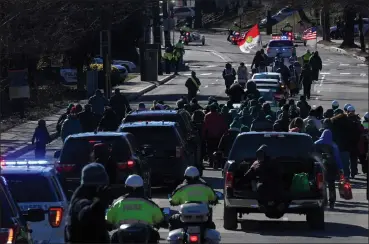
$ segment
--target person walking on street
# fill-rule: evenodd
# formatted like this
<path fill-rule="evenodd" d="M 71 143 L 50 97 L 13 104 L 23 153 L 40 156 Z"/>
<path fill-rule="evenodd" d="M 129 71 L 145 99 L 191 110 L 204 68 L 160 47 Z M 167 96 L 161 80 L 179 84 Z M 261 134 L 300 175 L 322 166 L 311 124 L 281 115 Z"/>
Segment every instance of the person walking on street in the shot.
<path fill-rule="evenodd" d="M 108 231 L 108 227 L 105 218 L 105 213 L 111 201 L 109 194 L 109 178 L 103 165 L 96 163 L 89 163 L 82 169 L 81 184 L 73 194 L 69 205 L 67 221 L 65 228 L 65 243 L 69 244 L 92 243 L 110 243 L 110 239 Z"/>
<path fill-rule="evenodd" d="M 223 71 L 222 75 L 225 82 L 226 89 L 227 91 L 234 82 L 236 78 L 236 72 L 235 70 L 230 63 L 228 63 L 225 65 L 225 69 Z"/>
<path fill-rule="evenodd" d="M 305 67 L 305 64 L 308 64 L 312 55 L 310 51 L 311 50 L 307 50 L 305 54 L 303 56 L 302 54 L 303 64 Z"/>
<path fill-rule="evenodd" d="M 187 80 L 185 83 L 186 89 L 187 87 L 188 93 L 187 100 L 190 101 L 194 98 L 196 98 L 196 95 L 199 90 L 199 88 L 201 84 L 200 80 L 196 76 L 196 72 L 194 71 L 191 72 L 191 77 L 187 79 Z"/>
<path fill-rule="evenodd" d="M 229 97 L 229 98 L 232 103 L 239 103 L 243 100 L 244 92 L 245 94 L 243 87 L 238 82 L 234 82 L 230 87 L 227 92 L 227 94 Z"/>
<path fill-rule="evenodd" d="M 92 106 L 92 111 L 99 116 L 102 116 L 104 112 L 105 108 L 105 106 L 107 106 L 109 105 L 109 101 L 105 97 L 99 89 L 95 91 L 95 95 L 89 98 L 88 103 L 89 104 Z"/>
<path fill-rule="evenodd" d="M 311 106 L 307 103 L 306 98 L 305 96 L 300 96 L 300 100 L 297 102 L 297 106 L 299 109 L 300 113 L 300 117 L 303 119 L 304 119 L 308 116 L 310 109 L 311 111 Z"/>
<path fill-rule="evenodd" d="M 32 145 L 36 144 L 35 145 L 35 159 L 44 159 L 46 154 L 46 144 L 48 144 L 51 140 L 49 133 L 46 126 L 46 121 L 42 119 L 38 121 L 38 125 L 35 129 L 32 139 Z"/>
<path fill-rule="evenodd" d="M 165 72 L 166 74 L 170 74 L 172 61 L 173 57 L 173 48 L 171 47 L 167 47 L 165 50 L 164 55 L 163 53 L 163 57 L 165 64 Z"/>
<path fill-rule="evenodd" d="M 62 125 L 67 118 L 70 113 L 71 110 L 74 106 L 74 104 L 69 104 L 65 113 L 64 113 L 59 117 L 56 127 L 57 132 L 60 134 Z"/>
<path fill-rule="evenodd" d="M 116 114 L 110 107 L 106 107 L 102 118 L 98 126 L 98 131 L 110 131 L 115 132 L 117 129 L 120 123 Z"/>
<path fill-rule="evenodd" d="M 79 120 L 77 116 L 75 107 L 73 107 L 70 114 L 69 114 L 67 119 L 64 122 L 61 129 L 61 138 L 64 144 L 66 138 L 70 135 L 81 133 L 82 133 L 82 127 Z"/>
<path fill-rule="evenodd" d="M 244 88 L 245 88 L 246 83 L 248 80 L 248 72 L 247 68 L 243 62 L 241 62 L 240 65 L 237 70 L 238 83 Z"/>
<path fill-rule="evenodd" d="M 120 91 L 120 89 L 115 89 L 114 94 L 110 99 L 110 106 L 116 114 L 118 118 L 118 119 L 120 122 L 131 109 L 128 101 L 126 97 Z"/>
<path fill-rule="evenodd" d="M 319 77 L 319 73 L 322 69 L 322 61 L 319 55 L 318 51 L 315 51 L 314 53 L 309 60 L 309 64 L 311 68 L 312 72 L 312 80 L 314 81 L 318 81 Z"/>
<path fill-rule="evenodd" d="M 308 99 L 310 99 L 311 95 L 312 76 L 312 73 L 309 64 L 305 64 L 300 76 L 300 82 L 302 82 L 303 86 L 303 90 L 304 96 Z"/>
<path fill-rule="evenodd" d="M 173 74 L 178 75 L 178 72 L 180 68 L 181 62 L 181 55 L 182 57 L 181 51 L 180 49 L 174 48 L 173 53 L 173 64 L 175 69 L 175 73 Z"/>
<path fill-rule="evenodd" d="M 95 130 L 96 130 L 98 122 L 98 117 L 94 112 L 93 114 L 91 106 L 90 104 L 86 104 L 84 107 L 84 109 L 82 112 L 78 113 L 78 118 L 80 122 L 82 128 L 82 132 L 92 132 Z"/>

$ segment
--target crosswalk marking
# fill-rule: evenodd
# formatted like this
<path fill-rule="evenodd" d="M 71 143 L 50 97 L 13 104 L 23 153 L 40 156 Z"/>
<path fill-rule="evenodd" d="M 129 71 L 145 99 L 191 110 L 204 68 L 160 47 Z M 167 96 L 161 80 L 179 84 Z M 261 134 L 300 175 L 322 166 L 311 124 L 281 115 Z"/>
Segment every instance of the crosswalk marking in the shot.
<path fill-rule="evenodd" d="M 208 76 L 213 74 L 211 73 L 203 73 L 199 75 L 203 76 Z"/>
<path fill-rule="evenodd" d="M 350 66 L 350 64 L 342 64 L 341 62 L 340 66 Z"/>

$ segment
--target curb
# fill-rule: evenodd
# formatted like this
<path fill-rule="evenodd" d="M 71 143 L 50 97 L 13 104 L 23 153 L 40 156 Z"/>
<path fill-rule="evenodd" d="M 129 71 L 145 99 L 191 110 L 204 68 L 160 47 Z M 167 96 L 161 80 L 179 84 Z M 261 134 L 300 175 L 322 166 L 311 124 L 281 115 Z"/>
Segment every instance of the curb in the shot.
<path fill-rule="evenodd" d="M 333 52 L 339 53 L 345 55 L 349 55 L 363 62 L 366 62 L 366 58 L 358 55 L 356 54 L 351 54 L 349 53 L 345 50 L 341 48 L 334 47 L 330 47 L 323 44 L 319 44 L 318 42 L 317 46 L 320 48 L 322 48 L 330 51 Z"/>
<path fill-rule="evenodd" d="M 127 98 L 129 102 L 135 100 L 146 93 L 147 93 L 153 90 L 159 86 L 162 85 L 176 77 L 176 75 L 172 74 L 159 81 L 155 82 L 157 84 L 152 84 L 144 88 L 139 92 L 135 94 L 128 95 Z M 11 158 L 17 158 L 30 151 L 34 149 L 35 145 L 30 144 L 29 142 L 28 144 L 15 149 L 15 150 L 9 153 L 5 154 L 2 158 L 6 159 Z M 50 132 L 51 142 L 55 140 L 59 137 L 59 133 L 57 132 L 52 132 L 51 134 Z"/>

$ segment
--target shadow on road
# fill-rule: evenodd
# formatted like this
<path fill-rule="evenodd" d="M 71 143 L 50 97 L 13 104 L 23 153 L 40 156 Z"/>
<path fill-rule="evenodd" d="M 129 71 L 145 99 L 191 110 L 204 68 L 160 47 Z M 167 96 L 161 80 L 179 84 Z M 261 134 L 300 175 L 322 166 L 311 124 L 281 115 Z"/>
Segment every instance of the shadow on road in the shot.
<path fill-rule="evenodd" d="M 364 237 L 368 237 L 368 229 L 363 227 L 354 225 L 338 223 L 333 223 L 327 222 L 326 224 L 325 231 L 316 231 L 309 229 L 307 223 L 302 221 L 267 221 L 245 220 L 241 220 L 242 231 L 250 233 L 257 233 L 261 235 L 268 236 L 297 236 L 310 237 L 321 238 L 344 237 L 357 236 Z"/>

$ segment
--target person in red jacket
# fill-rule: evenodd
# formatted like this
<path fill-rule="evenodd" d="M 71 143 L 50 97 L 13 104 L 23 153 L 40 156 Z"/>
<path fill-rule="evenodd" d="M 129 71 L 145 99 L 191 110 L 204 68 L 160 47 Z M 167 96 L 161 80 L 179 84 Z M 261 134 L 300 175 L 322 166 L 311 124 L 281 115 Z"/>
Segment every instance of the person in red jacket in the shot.
<path fill-rule="evenodd" d="M 208 155 L 210 167 L 212 167 L 213 159 L 212 161 L 212 156 L 215 151 L 216 151 L 220 141 L 223 135 L 228 129 L 228 128 L 227 124 L 222 115 L 219 114 L 217 110 L 217 106 L 216 104 L 212 104 L 211 106 L 210 104 L 210 112 L 205 115 L 202 133 L 202 137 L 206 144 L 207 155 Z"/>

